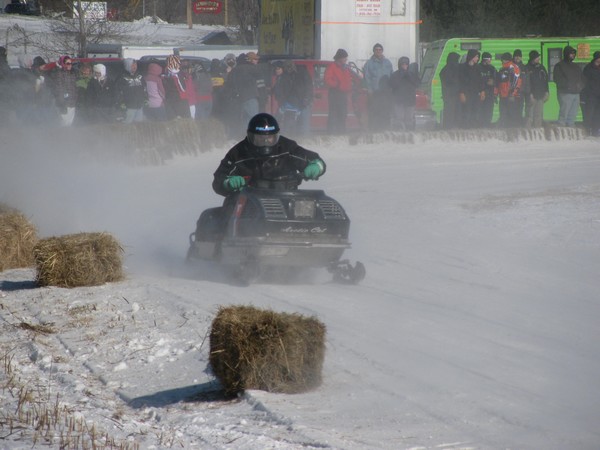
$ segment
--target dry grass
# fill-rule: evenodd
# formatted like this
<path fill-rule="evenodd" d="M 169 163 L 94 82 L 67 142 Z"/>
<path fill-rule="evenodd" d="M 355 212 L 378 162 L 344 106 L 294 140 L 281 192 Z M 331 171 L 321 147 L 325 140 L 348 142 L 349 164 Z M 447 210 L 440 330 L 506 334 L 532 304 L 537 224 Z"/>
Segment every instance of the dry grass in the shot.
<path fill-rule="evenodd" d="M 41 286 L 75 287 L 84 286 L 94 286 L 123 279 L 122 262 L 123 249 L 117 240 L 107 233 L 80 233 L 65 236 L 42 239 L 35 246 L 33 251 L 37 270 L 37 283 Z"/>
<path fill-rule="evenodd" d="M 37 241 L 37 231 L 34 225 L 31 224 L 25 216 L 18 211 L 4 204 L 0 203 L 0 271 L 12 268 L 30 267 L 34 265 L 33 248 Z"/>
<path fill-rule="evenodd" d="M 325 350 L 326 326 L 314 317 L 309 318 L 298 314 L 277 313 L 269 310 L 262 310 L 249 306 L 220 307 L 212 325 L 210 335 L 210 363 L 214 373 L 224 387 L 227 394 L 234 395 L 246 389 L 258 389 L 272 392 L 295 393 L 306 391 L 318 387 L 322 381 L 322 368 Z"/>

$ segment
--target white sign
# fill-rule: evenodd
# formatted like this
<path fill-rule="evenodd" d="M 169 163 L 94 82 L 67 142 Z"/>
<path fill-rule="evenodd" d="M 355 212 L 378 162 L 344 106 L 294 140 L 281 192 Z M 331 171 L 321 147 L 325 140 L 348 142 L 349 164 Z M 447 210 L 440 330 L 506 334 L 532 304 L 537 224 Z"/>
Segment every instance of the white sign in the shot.
<path fill-rule="evenodd" d="M 381 0 L 356 0 L 356 16 L 381 16 Z"/>
<path fill-rule="evenodd" d="M 78 3 L 82 4 L 81 5 L 81 10 L 85 20 L 91 20 L 95 21 L 102 20 L 106 20 L 107 16 L 107 2 L 80 1 L 73 1 L 73 17 L 78 19 L 79 15 Z"/>

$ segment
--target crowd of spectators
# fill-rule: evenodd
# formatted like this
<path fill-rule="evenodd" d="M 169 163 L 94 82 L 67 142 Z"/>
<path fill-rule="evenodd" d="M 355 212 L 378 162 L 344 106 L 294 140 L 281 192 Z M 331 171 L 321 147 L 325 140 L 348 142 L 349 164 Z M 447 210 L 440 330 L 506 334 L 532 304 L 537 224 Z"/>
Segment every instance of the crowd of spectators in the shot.
<path fill-rule="evenodd" d="M 230 137 L 235 137 L 258 112 L 270 112 L 280 120 L 289 133 L 304 134 L 309 132 L 314 97 L 312 76 L 302 66 L 288 60 L 259 65 L 259 57 L 254 51 L 238 55 L 228 54 L 221 60 L 203 61 L 171 55 L 162 60 L 138 61 L 130 58 L 103 63 L 82 62 L 65 55 L 52 64 L 40 57 L 20 56 L 18 70 L 8 67 L 5 47 L 0 48 L 0 127 L 7 126 L 13 115 L 20 124 L 78 126 L 102 123 L 129 123 L 145 121 L 168 121 L 179 117 L 200 120 L 213 116 L 225 122 Z M 523 63 L 521 50 L 501 54 L 502 66 L 497 70 L 491 63 L 492 54 L 469 50 L 463 63 L 457 53 L 450 53 L 440 75 L 444 106 L 441 126 L 445 128 L 538 127 L 542 125 L 543 107 L 549 96 L 548 75 L 537 51 L 530 51 L 528 64 Z M 383 46 L 378 43 L 373 46 L 373 54 L 361 70 L 352 70 L 346 49 L 338 49 L 323 75 L 323 82 L 328 91 L 328 133 L 345 133 L 350 98 L 357 86 L 367 92 L 368 127 L 372 130 L 411 130 L 415 128 L 414 115 L 417 88 L 420 82 L 417 68 L 406 56 L 399 57 L 397 70 L 384 55 Z M 582 70 L 574 61 L 576 50 L 566 46 L 563 60 L 553 68 L 560 110 L 557 124 L 572 127 L 581 105 L 585 126 L 591 134 L 600 135 L 600 52 L 594 53 L 593 60 Z M 498 123 L 492 125 L 492 113 L 497 102 L 500 113 Z"/>
<path fill-rule="evenodd" d="M 459 53 L 451 52 L 447 57 L 446 64 L 440 72 L 444 108 L 442 116 L 442 125 L 444 129 L 463 128 L 486 128 L 492 126 L 492 114 L 495 102 L 499 104 L 499 116 L 497 127 L 541 127 L 543 122 L 543 104 L 549 100 L 549 75 L 546 69 L 541 63 L 541 54 L 535 50 L 530 51 L 527 64 L 523 64 L 523 56 L 520 49 L 515 49 L 512 54 L 508 51 L 501 55 L 502 66 L 497 70 L 491 65 L 492 55 L 485 51 L 482 55 L 476 50 L 468 50 L 465 61 L 461 63 Z M 581 107 L 584 126 L 590 135 L 600 136 L 600 52 L 595 52 L 591 60 L 583 69 L 575 63 L 576 49 L 568 45 L 563 51 L 563 59 L 553 67 L 553 80 L 556 84 L 559 113 L 555 123 L 560 126 L 574 126 L 576 117 Z"/>

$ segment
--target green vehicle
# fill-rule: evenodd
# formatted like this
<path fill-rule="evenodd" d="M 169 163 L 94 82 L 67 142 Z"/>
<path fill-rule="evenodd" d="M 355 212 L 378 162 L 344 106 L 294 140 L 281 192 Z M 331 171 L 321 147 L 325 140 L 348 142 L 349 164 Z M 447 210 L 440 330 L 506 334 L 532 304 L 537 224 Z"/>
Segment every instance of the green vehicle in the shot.
<path fill-rule="evenodd" d="M 436 114 L 438 122 L 440 124 L 443 110 L 442 90 L 439 75 L 440 71 L 446 64 L 446 59 L 449 53 L 456 52 L 461 56 L 461 62 L 464 62 L 468 49 L 475 49 L 482 53 L 489 52 L 492 56 L 492 65 L 498 70 L 501 66 L 501 55 L 506 52 L 512 53 L 516 49 L 521 49 L 523 56 L 523 63 L 527 65 L 529 52 L 535 50 L 541 54 L 541 62 L 548 71 L 549 79 L 549 99 L 544 106 L 544 121 L 557 121 L 559 110 L 556 92 L 556 86 L 553 80 L 553 68 L 563 57 L 563 49 L 569 45 L 577 50 L 575 62 L 582 68 L 590 62 L 595 51 L 600 51 L 600 36 L 595 37 L 514 38 L 456 38 L 435 41 L 427 45 L 421 64 L 421 89 L 429 97 L 432 109 Z M 498 119 L 499 112 L 497 104 L 494 109 L 493 122 Z M 582 121 L 581 110 L 577 117 L 577 121 Z"/>

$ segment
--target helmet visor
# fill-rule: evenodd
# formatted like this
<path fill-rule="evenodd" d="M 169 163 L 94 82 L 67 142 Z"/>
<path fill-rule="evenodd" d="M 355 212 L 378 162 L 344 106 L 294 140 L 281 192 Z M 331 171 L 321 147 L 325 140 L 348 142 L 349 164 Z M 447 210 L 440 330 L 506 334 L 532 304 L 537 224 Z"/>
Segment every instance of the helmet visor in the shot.
<path fill-rule="evenodd" d="M 277 144 L 279 137 L 279 133 L 269 134 L 261 134 L 249 133 L 249 139 L 252 144 L 257 147 L 271 147 Z"/>

